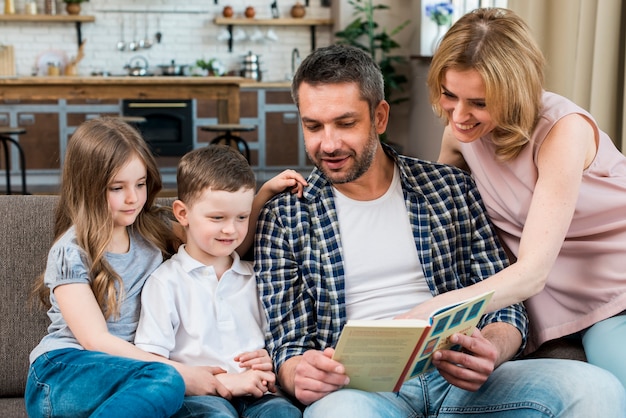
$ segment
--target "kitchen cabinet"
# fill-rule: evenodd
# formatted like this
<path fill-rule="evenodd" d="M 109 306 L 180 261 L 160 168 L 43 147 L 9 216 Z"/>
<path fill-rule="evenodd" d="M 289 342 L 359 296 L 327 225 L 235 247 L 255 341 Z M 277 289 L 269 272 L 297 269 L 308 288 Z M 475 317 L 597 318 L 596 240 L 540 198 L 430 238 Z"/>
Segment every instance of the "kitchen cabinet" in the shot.
<path fill-rule="evenodd" d="M 58 191 L 60 173 L 67 144 L 76 127 L 86 120 L 107 115 L 122 115 L 121 99 L 89 99 L 81 98 L 50 100 L 5 99 L 0 99 L 0 125 L 13 126 L 23 126 L 27 132 L 17 138 L 26 154 L 27 186 L 30 193 Z M 292 102 L 288 83 L 258 83 L 250 82 L 242 85 L 239 92 L 238 111 L 241 124 L 252 124 L 257 127 L 256 131 L 240 133 L 250 146 L 252 167 L 259 181 L 263 182 L 288 168 L 294 169 L 306 175 L 313 167 L 306 154 L 296 106 Z M 193 104 L 194 148 L 206 146 L 217 134 L 200 130 L 199 126 L 218 123 L 218 107 L 216 99 L 194 99 Z M 175 190 L 176 173 L 179 157 L 156 157 L 166 190 Z"/>
<path fill-rule="evenodd" d="M 307 26 L 310 28 L 311 38 L 311 50 L 316 50 L 316 27 L 321 26 L 329 26 L 333 25 L 333 19 L 327 19 L 293 18 L 279 18 L 265 19 L 243 18 L 231 18 L 219 17 L 214 20 L 215 25 L 226 25 L 230 36 L 228 41 L 229 52 L 232 52 L 233 46 L 233 26 Z"/>
<path fill-rule="evenodd" d="M 118 115 L 120 108 L 118 100 L 92 100 L 88 99 L 60 100 L 49 99 L 45 100 L 12 99 L 0 101 L 0 124 L 10 126 L 19 126 L 26 129 L 26 133 L 18 136 L 18 140 L 25 154 L 27 174 L 27 187 L 30 192 L 58 190 L 60 171 L 67 142 L 77 126 L 85 120 L 106 115 Z"/>
<path fill-rule="evenodd" d="M 77 43 L 79 47 L 82 43 L 82 23 L 94 22 L 96 17 L 87 15 L 51 15 L 39 14 L 35 15 L 19 14 L 6 14 L 4 15 L 0 15 L 0 22 L 30 22 L 59 23 L 75 23 L 77 35 Z"/>

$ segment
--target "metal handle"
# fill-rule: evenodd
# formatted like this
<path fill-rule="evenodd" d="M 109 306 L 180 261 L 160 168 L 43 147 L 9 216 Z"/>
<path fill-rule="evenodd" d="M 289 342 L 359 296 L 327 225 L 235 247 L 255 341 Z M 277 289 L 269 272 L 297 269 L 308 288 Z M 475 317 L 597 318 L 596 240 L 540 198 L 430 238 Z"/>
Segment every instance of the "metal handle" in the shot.
<path fill-rule="evenodd" d="M 149 102 L 144 103 L 128 103 L 128 108 L 185 108 L 189 105 L 183 102 L 161 103 Z"/>

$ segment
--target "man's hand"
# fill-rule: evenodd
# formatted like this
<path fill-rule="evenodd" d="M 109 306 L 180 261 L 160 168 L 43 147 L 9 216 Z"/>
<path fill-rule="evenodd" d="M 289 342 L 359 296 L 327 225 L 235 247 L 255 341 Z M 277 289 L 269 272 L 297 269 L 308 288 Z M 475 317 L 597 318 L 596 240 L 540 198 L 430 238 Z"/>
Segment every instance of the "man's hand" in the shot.
<path fill-rule="evenodd" d="M 482 332 L 476 328 L 471 337 L 460 334 L 453 334 L 450 338 L 451 342 L 461 345 L 462 349 L 460 352 L 449 350 L 439 350 L 433 354 L 433 363 L 437 368 L 442 376 L 450 383 L 460 388 L 470 391 L 477 391 L 499 365 L 513 357 L 520 346 L 522 340 L 519 331 L 511 325 L 506 323 L 494 323 L 486 325 Z"/>
<path fill-rule="evenodd" d="M 438 368 L 439 372 L 449 383 L 463 389 L 470 391 L 477 391 L 489 377 L 495 368 L 495 364 L 498 354 L 496 348 L 491 342 L 484 338 L 478 329 L 475 329 L 471 337 L 456 333 L 449 337 L 452 343 L 461 345 L 462 351 L 446 350 L 438 350 L 433 355 L 433 364 Z"/>
<path fill-rule="evenodd" d="M 342 364 L 332 359 L 334 353 L 334 349 L 328 348 L 323 351 L 312 350 L 306 351 L 302 356 L 290 358 L 280 369 L 281 383 L 287 386 L 287 390 L 293 394 L 302 404 L 308 405 L 337 390 L 349 383 L 349 379 Z"/>

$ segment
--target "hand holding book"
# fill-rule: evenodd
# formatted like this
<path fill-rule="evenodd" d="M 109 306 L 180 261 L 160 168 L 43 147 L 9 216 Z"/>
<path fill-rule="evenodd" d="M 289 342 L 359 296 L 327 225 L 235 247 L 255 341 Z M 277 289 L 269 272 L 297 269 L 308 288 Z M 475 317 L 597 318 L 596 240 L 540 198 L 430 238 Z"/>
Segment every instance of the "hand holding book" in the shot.
<path fill-rule="evenodd" d="M 471 299 L 439 309 L 430 316 L 429 320 L 364 320 L 350 321 L 345 325 L 332 358 L 344 364 L 350 380 L 349 388 L 373 391 L 398 391 L 403 382 L 433 368 L 432 355 L 436 350 L 456 348 L 449 340 L 450 335 L 457 333 L 471 335 L 494 292 L 489 292 Z"/>

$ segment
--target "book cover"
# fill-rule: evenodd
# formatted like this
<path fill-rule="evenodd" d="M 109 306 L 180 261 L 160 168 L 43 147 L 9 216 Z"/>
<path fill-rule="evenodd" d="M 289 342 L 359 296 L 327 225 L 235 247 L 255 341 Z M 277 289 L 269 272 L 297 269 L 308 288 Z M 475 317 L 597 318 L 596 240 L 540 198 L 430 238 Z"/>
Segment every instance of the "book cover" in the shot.
<path fill-rule="evenodd" d="M 479 321 L 494 292 L 489 292 L 470 299 L 438 309 L 426 320 L 349 320 L 345 325 L 332 358 L 344 364 L 351 383 L 345 387 L 370 391 L 398 391 L 403 382 L 433 368 L 431 357 L 436 350 L 445 349 L 457 349 L 449 341 L 449 336 L 456 332 L 470 335 Z"/>

